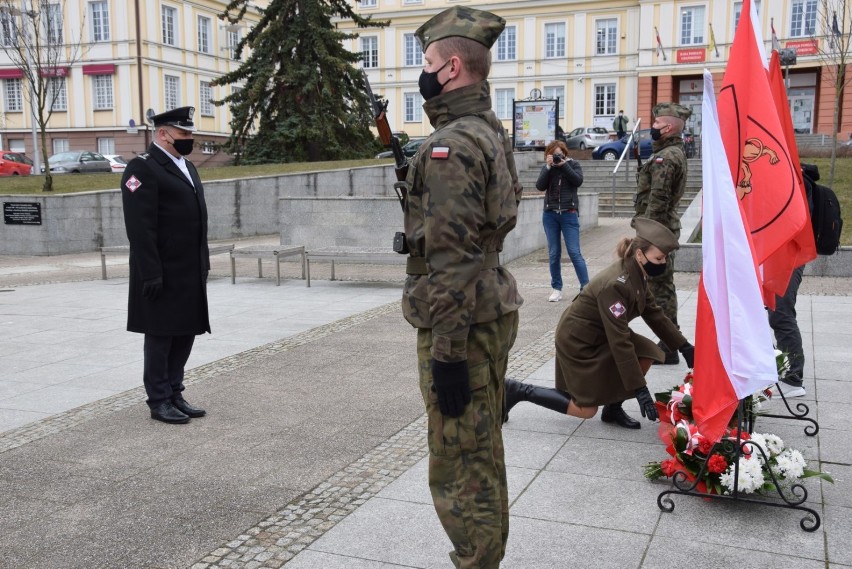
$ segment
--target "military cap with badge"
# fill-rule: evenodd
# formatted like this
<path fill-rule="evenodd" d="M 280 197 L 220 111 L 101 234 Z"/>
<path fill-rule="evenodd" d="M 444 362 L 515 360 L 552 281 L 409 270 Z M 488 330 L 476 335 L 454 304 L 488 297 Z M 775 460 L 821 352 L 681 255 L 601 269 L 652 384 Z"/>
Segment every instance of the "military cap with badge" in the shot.
<path fill-rule="evenodd" d="M 190 106 L 176 108 L 156 115 L 151 116 L 150 120 L 155 127 L 160 126 L 172 126 L 186 131 L 193 132 L 196 130 L 193 119 L 195 108 Z"/>
<path fill-rule="evenodd" d="M 664 225 L 656 221 L 649 218 L 637 217 L 633 221 L 637 237 L 644 239 L 656 247 L 663 253 L 667 255 L 679 248 L 679 244 L 677 239 L 673 233 Z"/>

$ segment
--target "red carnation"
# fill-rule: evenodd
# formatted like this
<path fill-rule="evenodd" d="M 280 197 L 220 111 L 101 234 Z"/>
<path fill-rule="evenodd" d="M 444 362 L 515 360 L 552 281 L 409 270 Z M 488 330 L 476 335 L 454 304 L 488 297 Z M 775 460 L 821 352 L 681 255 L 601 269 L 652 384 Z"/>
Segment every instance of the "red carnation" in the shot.
<path fill-rule="evenodd" d="M 705 455 L 708 455 L 712 449 L 714 443 L 710 440 L 702 437 L 699 441 L 698 446 L 698 451 Z"/>
<path fill-rule="evenodd" d="M 667 459 L 661 463 L 661 470 L 666 477 L 672 477 L 679 469 L 677 461 L 673 459 Z"/>
<path fill-rule="evenodd" d="M 722 473 L 728 468 L 728 464 L 724 457 L 719 454 L 714 454 L 708 459 L 707 464 L 707 468 L 708 472 L 718 474 Z"/>

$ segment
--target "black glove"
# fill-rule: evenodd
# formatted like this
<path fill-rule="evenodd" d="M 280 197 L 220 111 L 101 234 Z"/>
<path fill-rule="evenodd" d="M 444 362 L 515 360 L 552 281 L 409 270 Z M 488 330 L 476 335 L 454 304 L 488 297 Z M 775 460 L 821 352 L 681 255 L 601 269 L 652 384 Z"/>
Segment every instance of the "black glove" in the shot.
<path fill-rule="evenodd" d="M 694 368 L 694 346 L 688 342 L 679 347 L 678 349 L 690 369 Z"/>
<path fill-rule="evenodd" d="M 465 406 L 471 402 L 469 375 L 467 361 L 453 362 L 443 362 L 433 359 L 431 364 L 433 380 L 433 389 L 437 395 L 439 409 L 443 415 L 450 417 L 458 417 L 463 415 Z"/>
<path fill-rule="evenodd" d="M 157 299 L 162 291 L 163 285 L 162 277 L 158 277 L 143 282 L 142 292 L 142 296 L 147 299 L 153 301 Z"/>
<path fill-rule="evenodd" d="M 652 397 L 647 387 L 646 386 L 635 390 L 636 398 L 639 404 L 641 415 L 652 421 L 656 421 L 659 418 L 656 406 Z"/>

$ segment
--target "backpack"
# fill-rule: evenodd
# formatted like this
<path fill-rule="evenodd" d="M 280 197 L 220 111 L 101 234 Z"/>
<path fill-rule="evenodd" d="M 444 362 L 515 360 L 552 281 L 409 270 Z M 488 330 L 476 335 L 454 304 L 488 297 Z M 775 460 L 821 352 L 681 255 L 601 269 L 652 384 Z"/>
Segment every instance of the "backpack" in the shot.
<path fill-rule="evenodd" d="M 809 192 L 809 201 L 816 248 L 817 253 L 821 255 L 831 255 L 838 251 L 843 222 L 841 214 L 839 201 L 834 191 L 830 188 L 816 183 L 819 178 L 819 173 L 816 166 L 802 164 L 806 188 Z"/>

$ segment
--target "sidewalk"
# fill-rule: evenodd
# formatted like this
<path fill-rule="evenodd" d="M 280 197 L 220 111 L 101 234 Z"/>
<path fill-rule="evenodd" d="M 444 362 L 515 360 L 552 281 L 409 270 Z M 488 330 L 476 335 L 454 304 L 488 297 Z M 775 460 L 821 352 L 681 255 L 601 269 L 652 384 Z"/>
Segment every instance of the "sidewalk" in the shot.
<path fill-rule="evenodd" d="M 426 481 L 425 425 L 414 365 L 414 333 L 399 315 L 400 276 L 396 267 L 338 266 L 339 282 L 330 282 L 322 264 L 306 290 L 296 264 L 282 263 L 282 287 L 271 278 L 257 279 L 253 262 L 246 262 L 233 286 L 223 257 L 215 258 L 210 287 L 212 335 L 200 337 L 189 371 L 187 398 L 208 409 L 208 416 L 180 427 L 150 421 L 140 385 L 141 340 L 124 331 L 126 280 L 121 258 L 110 259 L 110 281 L 101 281 L 97 254 L 72 258 L 0 258 L 0 291 L 0 321 L 0 497 L 0 567 L 68 567 L 187 568 L 262 567 L 371 569 L 449 567 L 449 544 L 434 515 Z M 805 437 L 802 422 L 760 419 L 756 430 L 777 434 L 837 480 L 834 485 L 808 479 L 809 502 L 822 516 L 822 527 L 810 534 L 798 528 L 802 512 L 676 496 L 674 512 L 661 513 L 655 500 L 668 485 L 643 479 L 642 465 L 666 457 L 653 425 L 645 421 L 640 431 L 626 431 L 594 419 L 581 421 L 521 403 L 504 430 L 512 507 L 509 546 L 502 567 L 521 569 L 557 567 L 667 568 L 684 567 L 852 567 L 852 497 L 848 485 L 852 469 L 848 421 L 852 327 L 852 299 L 848 283 L 805 278 L 797 305 L 807 356 L 805 400 L 821 427 L 817 437 Z M 510 376 L 552 386 L 553 329 L 568 300 L 550 304 L 546 257 L 542 251 L 509 264 L 522 289 L 521 329 L 510 362 Z M 583 234 L 582 247 L 592 275 L 609 263 L 617 237 L 629 234 L 626 220 L 601 219 L 601 227 Z M 697 275 L 677 275 L 684 333 L 693 339 Z M 678 384 L 687 369 L 683 365 L 654 367 L 648 376 L 652 392 Z M 569 265 L 562 275 L 577 288 Z M 634 401 L 625 410 L 639 417 Z"/>

